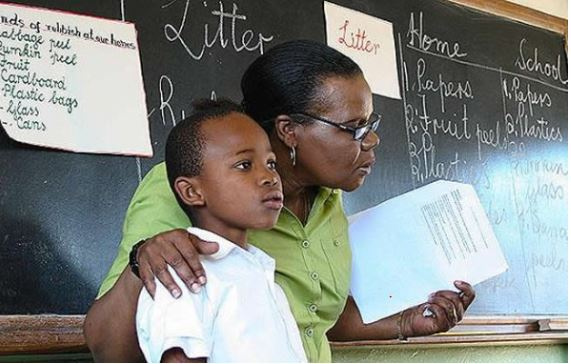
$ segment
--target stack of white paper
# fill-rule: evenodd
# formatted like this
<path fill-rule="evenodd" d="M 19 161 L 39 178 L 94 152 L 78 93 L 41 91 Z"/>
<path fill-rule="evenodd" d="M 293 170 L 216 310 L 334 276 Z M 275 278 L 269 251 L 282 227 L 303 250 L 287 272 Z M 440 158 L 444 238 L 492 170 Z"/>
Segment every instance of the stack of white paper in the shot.
<path fill-rule="evenodd" d="M 349 231 L 353 257 L 351 291 L 365 323 L 369 323 L 390 315 L 409 307 L 426 301 L 429 294 L 442 289 L 458 290 L 453 285 L 453 280 L 463 280 L 474 285 L 506 271 L 508 267 L 500 247 L 474 189 L 469 185 L 446 181 L 438 181 L 387 201 L 377 206 L 352 216 Z"/>

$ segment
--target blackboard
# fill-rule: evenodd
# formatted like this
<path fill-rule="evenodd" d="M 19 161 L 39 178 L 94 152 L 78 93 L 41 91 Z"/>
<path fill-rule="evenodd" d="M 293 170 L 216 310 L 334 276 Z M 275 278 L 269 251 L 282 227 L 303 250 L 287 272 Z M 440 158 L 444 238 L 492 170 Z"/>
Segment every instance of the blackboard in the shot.
<path fill-rule="evenodd" d="M 353 213 L 440 178 L 473 183 L 487 211 L 510 266 L 509 272 L 477 287 L 478 298 L 469 313 L 510 315 L 567 314 L 567 58 L 562 35 L 439 0 L 408 0 L 396 1 L 350 0 L 334 2 L 393 23 L 402 101 L 374 95 L 375 110 L 384 116 L 375 170 L 359 191 L 345 195 L 346 212 Z M 76 154 L 32 147 L 11 141 L 2 130 L 0 135 L 0 314 L 85 313 L 116 253 L 125 209 L 138 183 L 147 171 L 163 159 L 164 141 L 171 127 L 189 111 L 191 100 L 214 94 L 240 100 L 239 81 L 243 71 L 265 49 L 291 39 L 309 39 L 326 42 L 322 0 L 219 1 L 155 0 L 103 0 L 97 1 L 29 0 L 18 3 L 135 22 L 138 33 L 154 156 L 151 160 L 131 157 Z"/>

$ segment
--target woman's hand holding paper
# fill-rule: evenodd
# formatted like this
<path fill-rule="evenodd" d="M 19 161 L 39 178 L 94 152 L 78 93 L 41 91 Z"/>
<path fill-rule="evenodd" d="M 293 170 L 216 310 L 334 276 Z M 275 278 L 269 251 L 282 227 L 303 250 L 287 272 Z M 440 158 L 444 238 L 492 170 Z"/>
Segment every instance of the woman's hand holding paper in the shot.
<path fill-rule="evenodd" d="M 404 337 L 423 336 L 447 331 L 461 321 L 466 310 L 475 298 L 475 292 L 472 286 L 468 283 L 457 280 L 454 284 L 461 292 L 456 292 L 448 290 L 439 291 L 431 294 L 426 302 L 408 309 L 404 311 L 400 324 L 400 329 Z"/>

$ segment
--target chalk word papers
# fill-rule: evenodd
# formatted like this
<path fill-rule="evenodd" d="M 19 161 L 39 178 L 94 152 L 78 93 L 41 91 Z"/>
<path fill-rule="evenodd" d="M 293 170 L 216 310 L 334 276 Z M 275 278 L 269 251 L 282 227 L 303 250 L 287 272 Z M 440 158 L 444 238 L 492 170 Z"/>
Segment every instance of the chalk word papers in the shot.
<path fill-rule="evenodd" d="M 120 154 L 144 156 L 152 156 L 140 60 L 134 24 L 24 6 L 0 4 L 0 123 L 10 137 L 18 142 L 76 152 Z"/>
<path fill-rule="evenodd" d="M 382 20 L 360 12 L 333 4 L 326 1 L 324 7 L 326 26 L 327 44 L 354 60 L 361 68 L 372 92 L 377 94 L 396 99 L 401 99 L 400 95 L 396 59 L 396 54 L 392 23 Z"/>

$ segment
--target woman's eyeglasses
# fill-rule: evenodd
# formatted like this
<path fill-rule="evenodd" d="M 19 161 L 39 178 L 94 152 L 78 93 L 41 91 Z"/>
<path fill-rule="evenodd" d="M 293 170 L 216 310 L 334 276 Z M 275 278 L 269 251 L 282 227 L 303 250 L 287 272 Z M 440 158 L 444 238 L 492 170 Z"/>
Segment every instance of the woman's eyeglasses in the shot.
<path fill-rule="evenodd" d="M 356 127 L 351 127 L 343 124 L 339 124 L 329 120 L 306 113 L 302 112 L 291 113 L 290 116 L 298 115 L 307 117 L 324 123 L 338 128 L 344 131 L 351 133 L 353 136 L 354 140 L 361 142 L 366 138 L 370 131 L 375 131 L 377 130 L 381 120 L 381 115 L 373 112 L 363 125 Z"/>

